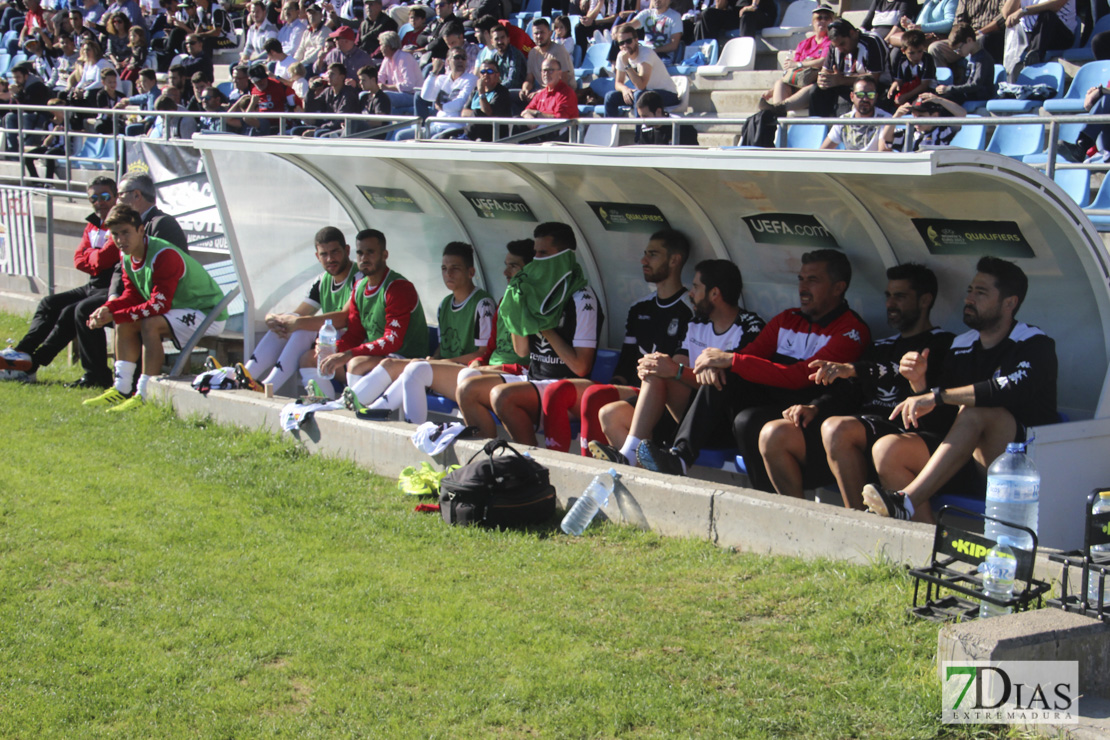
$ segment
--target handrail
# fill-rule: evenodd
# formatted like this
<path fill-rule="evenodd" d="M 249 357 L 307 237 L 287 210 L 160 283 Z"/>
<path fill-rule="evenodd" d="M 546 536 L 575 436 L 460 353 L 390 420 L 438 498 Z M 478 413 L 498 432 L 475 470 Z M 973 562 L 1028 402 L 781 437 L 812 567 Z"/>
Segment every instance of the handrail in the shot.
<path fill-rule="evenodd" d="M 570 129 L 569 141 L 581 143 L 589 125 L 615 125 L 621 128 L 645 125 L 668 125 L 672 128 L 671 145 L 679 146 L 679 127 L 742 126 L 748 121 L 748 116 L 693 116 L 650 118 L 627 118 L 524 119 L 516 117 L 432 117 L 329 113 L 273 112 L 137 111 L 133 109 L 102 109 L 71 106 L 33 106 L 12 103 L 5 108 L 37 113 L 78 112 L 92 116 L 164 116 L 168 118 L 257 119 L 278 121 L 278 135 L 285 135 L 287 121 L 355 121 L 380 124 L 370 129 L 349 134 L 343 128 L 342 138 L 366 138 L 379 137 L 401 129 L 414 128 L 414 140 L 439 141 L 434 137 L 428 138 L 429 124 L 456 124 L 461 127 L 478 123 L 492 126 L 493 140 L 499 143 L 522 143 L 566 128 Z M 1110 171 L 1110 163 L 1056 163 L 1059 127 L 1068 124 L 1110 124 L 1110 115 L 1070 114 L 996 117 L 930 117 L 929 125 L 974 125 L 988 127 L 1039 124 L 1048 126 L 1048 143 L 1045 162 L 1027 165 L 1052 177 L 1057 169 L 1084 169 L 1094 172 Z M 65 161 L 66 167 L 66 190 L 71 192 L 74 184 L 70 177 L 73 161 L 112 165 L 118 172 L 119 154 L 113 159 L 77 156 L 67 150 L 63 155 L 35 155 L 36 159 Z M 784 117 L 779 119 L 780 136 L 784 138 L 789 126 L 833 126 L 846 124 L 849 120 L 838 117 Z M 912 116 L 900 119 L 871 117 L 850 119 L 850 124 L 892 125 L 903 128 L 915 122 Z M 69 130 L 69 115 L 64 115 L 64 137 L 115 139 L 116 135 Z M 56 182 L 25 177 L 21 163 L 27 156 L 21 149 L 18 153 L 21 166 L 19 182 Z M 16 116 L 17 129 L 0 128 L 0 133 L 19 133 L 21 142 L 24 131 L 22 116 Z M 169 138 L 171 127 L 165 126 L 166 143 L 183 141 Z M 513 134 L 513 127 L 530 129 Z M 912 142 L 910 137 L 905 137 L 907 151 Z M 502 137 L 505 128 L 510 134 Z M 121 131 L 122 124 L 113 127 Z"/>

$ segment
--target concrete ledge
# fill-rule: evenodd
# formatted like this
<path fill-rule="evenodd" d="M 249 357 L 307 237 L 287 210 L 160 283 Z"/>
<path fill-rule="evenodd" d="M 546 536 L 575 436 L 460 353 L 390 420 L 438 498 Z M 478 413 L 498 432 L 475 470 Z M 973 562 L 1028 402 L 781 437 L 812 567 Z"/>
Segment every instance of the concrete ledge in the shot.
<path fill-rule="evenodd" d="M 603 512 L 610 520 L 652 530 L 667 536 L 696 537 L 738 550 L 770 554 L 796 555 L 866 563 L 881 555 L 901 563 L 920 565 L 927 562 L 935 529 L 929 525 L 891 521 L 830 505 L 790 499 L 720 482 L 667 476 L 634 468 L 624 468 L 616 494 Z M 359 421 L 348 411 L 320 413 L 294 434 L 311 452 L 349 459 L 386 477 L 396 477 L 404 467 L 424 460 L 440 464 L 416 449 L 410 439 L 415 426 L 399 422 L 381 423 Z M 279 411 L 289 398 L 268 399 L 249 391 L 214 391 L 205 398 L 190 387 L 188 379 L 160 379 L 152 385 L 156 398 L 172 405 L 179 415 L 202 415 L 222 423 L 275 432 L 280 431 Z M 561 507 L 571 505 L 593 477 L 610 466 L 594 459 L 530 447 L 529 454 L 549 468 Z M 464 462 L 482 447 L 480 442 L 463 440 L 446 453 L 448 463 Z M 1038 577 L 1054 576 L 1058 567 L 1039 557 Z"/>
<path fill-rule="evenodd" d="M 1110 658 L 1110 625 L 1089 617 L 1056 609 L 1043 609 L 1034 611 L 943 626 L 938 635 L 938 678 L 943 681 L 942 666 L 945 661 L 1073 661 L 1078 662 L 1079 684 L 1078 725 L 1037 725 L 1026 728 L 1039 733 L 1081 739 L 1110 737 Z"/>

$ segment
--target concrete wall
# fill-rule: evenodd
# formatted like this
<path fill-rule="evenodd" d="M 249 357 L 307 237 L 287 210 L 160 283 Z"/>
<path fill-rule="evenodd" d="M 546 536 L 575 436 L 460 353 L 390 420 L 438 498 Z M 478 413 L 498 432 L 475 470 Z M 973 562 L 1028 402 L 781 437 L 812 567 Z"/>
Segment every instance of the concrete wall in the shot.
<path fill-rule="evenodd" d="M 795 500 L 716 482 L 675 477 L 624 467 L 620 486 L 603 514 L 613 521 L 656 531 L 664 535 L 702 538 L 740 551 L 828 558 L 863 564 L 884 557 L 900 563 L 919 565 L 927 563 L 935 528 L 929 525 L 894 521 L 832 505 Z M 346 410 L 320 413 L 294 434 L 311 452 L 349 459 L 385 477 L 396 477 L 402 468 L 426 460 L 433 464 L 463 462 L 482 447 L 478 441 L 459 441 L 447 454 L 447 461 L 437 461 L 417 450 L 410 439 L 415 427 L 411 424 L 363 422 Z M 204 415 L 218 422 L 273 432 L 279 431 L 279 411 L 289 399 L 268 399 L 250 391 L 214 391 L 206 397 L 193 390 L 185 379 L 161 379 L 152 385 L 157 399 L 172 404 L 179 415 Z M 593 477 L 611 467 L 602 461 L 529 447 L 529 454 L 549 468 L 561 508 L 572 503 Z M 1058 568 L 1044 557 L 1038 558 L 1038 578 L 1055 579 Z"/>

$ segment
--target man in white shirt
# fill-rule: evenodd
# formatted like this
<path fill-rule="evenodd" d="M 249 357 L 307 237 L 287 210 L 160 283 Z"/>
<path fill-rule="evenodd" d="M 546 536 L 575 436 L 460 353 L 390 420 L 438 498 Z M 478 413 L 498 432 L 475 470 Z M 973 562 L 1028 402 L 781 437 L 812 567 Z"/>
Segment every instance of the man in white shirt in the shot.
<path fill-rule="evenodd" d="M 877 124 L 837 124 L 832 127 L 819 148 L 824 149 L 835 149 L 843 145 L 844 150 L 863 151 L 878 151 L 878 142 L 881 126 Z M 891 114 L 875 106 L 877 93 L 875 83 L 869 79 L 860 79 L 855 82 L 851 95 L 852 110 L 840 117 L 844 119 L 857 118 L 872 118 L 876 117 L 889 118 Z"/>
<path fill-rule="evenodd" d="M 605 117 L 618 117 L 620 106 L 630 106 L 635 113 L 637 99 L 644 91 L 653 90 L 658 93 L 667 107 L 679 104 L 677 89 L 664 64 L 654 50 L 639 44 L 635 28 L 630 22 L 619 26 L 614 37 L 620 50 L 614 63 L 615 75 L 615 89 L 605 95 Z"/>
<path fill-rule="evenodd" d="M 251 23 L 247 30 L 246 43 L 240 58 L 243 63 L 254 60 L 264 60 L 266 55 L 264 48 L 265 42 L 271 38 L 277 38 L 278 34 L 277 28 L 267 19 L 266 6 L 261 0 L 255 0 L 251 4 L 250 16 Z"/>
<path fill-rule="evenodd" d="M 635 29 L 643 28 L 645 32 L 644 45 L 651 47 L 660 57 L 669 61 L 676 61 L 674 57 L 680 47 L 683 34 L 683 25 L 681 17 L 678 12 L 670 8 L 670 0 L 651 0 L 650 7 L 637 13 L 630 22 Z"/>
<path fill-rule="evenodd" d="M 284 25 L 279 29 L 277 37 L 281 43 L 283 52 L 290 57 L 294 56 L 300 45 L 302 38 L 307 27 L 307 23 L 299 19 L 299 11 L 295 0 L 288 0 L 283 6 L 281 12 L 281 18 Z"/>

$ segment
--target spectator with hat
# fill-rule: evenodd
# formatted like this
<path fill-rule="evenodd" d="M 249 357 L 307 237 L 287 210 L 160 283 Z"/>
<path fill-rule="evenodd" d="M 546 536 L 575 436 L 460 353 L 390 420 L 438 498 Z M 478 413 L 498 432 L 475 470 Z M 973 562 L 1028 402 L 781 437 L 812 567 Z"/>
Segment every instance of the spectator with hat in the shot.
<path fill-rule="evenodd" d="M 308 25 L 301 38 L 300 43 L 294 55 L 297 61 L 302 62 L 307 68 L 311 69 L 318 58 L 323 52 L 330 30 L 323 22 L 323 10 L 319 5 L 311 4 L 306 9 L 306 14 L 308 18 Z"/>
<path fill-rule="evenodd" d="M 382 0 L 367 0 L 365 7 L 365 16 L 359 27 L 359 46 L 372 57 L 380 56 L 380 34 L 389 31 L 398 31 L 398 26 L 388 13 L 382 12 Z"/>
<path fill-rule="evenodd" d="M 344 66 L 347 76 L 347 84 L 357 88 L 358 84 L 357 70 L 373 63 L 370 55 L 356 44 L 357 37 L 355 31 L 347 26 L 341 26 L 329 34 L 329 39 L 334 45 L 322 58 L 318 58 L 314 66 L 314 72 L 323 73 L 333 64 L 339 63 Z"/>

